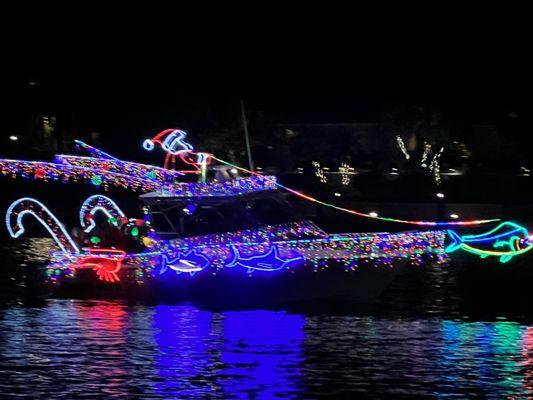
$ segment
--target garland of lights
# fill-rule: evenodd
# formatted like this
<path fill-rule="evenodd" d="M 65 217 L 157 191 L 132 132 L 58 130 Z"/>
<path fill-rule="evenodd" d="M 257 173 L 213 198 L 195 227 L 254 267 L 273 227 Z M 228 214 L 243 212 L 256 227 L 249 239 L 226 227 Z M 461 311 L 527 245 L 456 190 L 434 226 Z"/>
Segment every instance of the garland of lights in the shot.
<path fill-rule="evenodd" d="M 150 166 L 133 163 L 123 163 L 128 165 L 127 169 L 121 169 L 131 174 L 126 174 L 115 172 L 116 160 L 102 160 L 70 156 L 57 156 L 59 163 L 51 163 L 47 162 L 0 159 L 0 174 L 14 178 L 18 176 L 28 179 L 38 179 L 47 182 L 52 180 L 65 183 L 83 180 L 106 190 L 111 186 L 119 187 L 135 191 L 149 192 L 156 191 L 163 197 L 234 196 L 264 190 L 276 190 L 275 177 L 271 176 L 265 177 L 241 177 L 228 181 L 207 183 L 199 182 L 183 182 L 165 183 L 159 180 L 159 173 L 155 167 L 148 174 L 143 171 Z M 176 171 L 170 171 L 176 174 L 181 174 Z"/>
<path fill-rule="evenodd" d="M 426 163 L 428 158 L 431 151 L 432 146 L 426 142 L 424 144 L 424 150 L 421 159 L 420 163 L 423 168 L 427 168 L 427 164 Z"/>
<path fill-rule="evenodd" d="M 322 238 L 254 242 L 241 230 L 242 241 L 238 242 L 228 242 L 223 234 L 216 239 L 212 236 L 207 238 L 203 237 L 193 238 L 192 243 L 187 243 L 188 239 L 176 241 L 158 241 L 150 251 L 139 253 L 127 254 L 120 260 L 140 267 L 154 276 L 165 275 L 170 269 L 177 274 L 186 273 L 192 275 L 205 270 L 219 271 L 238 267 L 250 274 L 257 272 L 271 272 L 283 270 L 294 270 L 305 265 L 310 265 L 315 271 L 322 270 L 331 266 L 341 264 L 346 272 L 356 269 L 358 260 L 381 259 L 384 265 L 391 265 L 395 259 L 418 257 L 424 254 L 443 254 L 445 235 L 444 231 L 394 233 L 334 235 Z M 74 262 L 61 252 L 53 252 L 50 269 L 60 270 L 60 274 L 67 270 L 86 264 L 86 253 L 77 257 L 84 262 Z M 101 249 L 100 257 L 106 262 L 111 262 L 107 249 Z M 94 254 L 90 254 L 91 267 L 95 263 Z M 271 229 L 283 229 L 279 227 L 267 227 Z M 248 230 L 248 235 L 255 230 Z"/>
<path fill-rule="evenodd" d="M 379 216 L 374 213 L 366 213 L 338 206 L 322 201 L 276 182 L 275 183 L 277 186 L 289 192 L 309 201 L 357 216 L 390 222 L 394 222 L 413 225 L 424 226 L 471 226 L 501 221 L 498 219 L 490 219 L 463 221 L 442 221 L 438 222 L 432 221 L 422 221 L 406 220 Z M 269 178 L 257 172 L 248 170 L 213 156 L 212 156 L 214 160 L 218 161 L 224 164 L 255 176 L 262 176 L 268 179 Z"/>
<path fill-rule="evenodd" d="M 273 190 L 277 189 L 276 184 L 277 181 L 275 176 L 264 176 L 239 177 L 225 181 L 214 181 L 209 183 L 197 182 L 179 182 L 170 187 L 166 187 L 157 193 L 158 197 L 215 197 L 236 196 L 266 190 Z"/>
<path fill-rule="evenodd" d="M 102 187 L 106 190 L 111 186 L 137 191 L 141 191 L 145 192 L 157 190 L 161 188 L 161 183 L 150 178 L 127 175 L 110 171 L 105 169 L 96 169 L 49 162 L 0 159 L 0 173 L 4 176 L 8 176 L 14 178 L 18 176 L 28 179 L 32 179 L 43 180 L 44 182 L 53 181 L 59 181 L 63 183 L 84 181 L 89 182 L 98 187 Z"/>
<path fill-rule="evenodd" d="M 312 161 L 312 165 L 315 169 L 315 176 L 318 177 L 320 182 L 323 183 L 327 183 L 327 177 L 324 172 L 324 170 L 321 166 L 319 162 L 315 161 Z"/>
<path fill-rule="evenodd" d="M 350 166 L 346 163 L 342 163 L 340 167 L 338 169 L 339 173 L 341 173 L 341 181 L 342 185 L 347 186 L 349 186 L 351 179 L 349 174 L 353 173 L 354 169 L 354 168 Z"/>
<path fill-rule="evenodd" d="M 444 148 L 445 147 L 441 147 L 440 151 L 436 154 L 433 157 L 431 163 L 430 161 L 429 169 L 433 174 L 434 179 L 436 184 L 440 185 L 441 181 L 440 168 L 439 160 L 443 152 Z"/>
<path fill-rule="evenodd" d="M 400 149 L 404 155 L 407 161 L 408 160 L 410 159 L 410 155 L 407 150 L 403 140 L 400 136 L 401 135 L 397 135 L 396 138 L 396 140 Z"/>
<path fill-rule="evenodd" d="M 170 170 L 140 163 L 123 161 L 115 159 L 104 159 L 89 157 L 84 157 L 69 155 L 56 155 L 54 159 L 56 163 L 91 169 L 113 172 L 145 179 L 153 180 L 162 184 L 171 183 L 176 179 L 183 176 L 183 172 Z"/>

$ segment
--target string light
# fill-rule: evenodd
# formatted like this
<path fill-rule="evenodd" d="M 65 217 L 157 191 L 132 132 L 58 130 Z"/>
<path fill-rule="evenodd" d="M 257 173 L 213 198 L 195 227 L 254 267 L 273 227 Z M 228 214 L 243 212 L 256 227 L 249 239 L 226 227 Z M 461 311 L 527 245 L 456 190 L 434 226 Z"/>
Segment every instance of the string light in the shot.
<path fill-rule="evenodd" d="M 0 159 L 0 171 L 3 176 L 7 176 L 14 178 L 18 176 L 28 179 L 39 179 L 47 182 L 51 180 L 64 183 L 84 181 L 93 183 L 106 189 L 110 186 L 120 187 L 135 191 L 154 191 L 166 186 L 165 183 L 146 176 L 130 175 L 114 172 L 105 168 L 90 168 L 57 163 L 18 160 Z"/>
<path fill-rule="evenodd" d="M 214 181 L 209 183 L 195 182 L 178 182 L 173 185 L 157 191 L 157 197 L 221 197 L 242 195 L 260 191 L 277 189 L 276 183 L 277 181 L 275 176 L 264 176 L 239 177 L 225 181 Z"/>
<path fill-rule="evenodd" d="M 338 206 L 322 201 L 276 182 L 275 184 L 279 187 L 306 200 L 344 212 L 361 217 L 372 218 L 384 221 L 391 222 L 422 226 L 471 226 L 501 221 L 499 219 L 487 219 L 463 221 L 442 221 L 438 222 L 432 221 L 423 221 L 407 220 L 385 217 L 373 217 L 372 215 L 358 211 Z M 264 176 L 256 172 L 248 170 L 213 156 L 215 160 L 226 165 L 234 167 L 249 174 L 259 176 Z"/>
<path fill-rule="evenodd" d="M 438 153 L 433 156 L 432 161 L 431 161 L 429 166 L 429 170 L 432 171 L 434 179 L 437 185 L 440 185 L 441 181 L 440 167 L 439 160 L 444 149 L 443 146 Z"/>
<path fill-rule="evenodd" d="M 426 141 L 424 144 L 424 150 L 421 159 L 421 166 L 424 168 L 428 167 L 426 163 L 428 158 L 431 151 L 431 144 L 428 144 Z"/>
<path fill-rule="evenodd" d="M 397 135 L 396 138 L 396 140 L 400 149 L 404 155 L 407 161 L 408 160 L 410 159 L 410 155 L 407 150 L 403 140 L 400 136 L 401 135 Z"/>
<path fill-rule="evenodd" d="M 354 168 L 350 166 L 346 163 L 342 163 L 338 170 L 341 175 L 341 181 L 342 185 L 347 186 L 351 183 L 351 179 L 349 174 L 353 173 L 354 169 Z"/>
<path fill-rule="evenodd" d="M 55 163 L 68 165 L 96 170 L 113 172 L 121 174 L 160 182 L 161 184 L 170 183 L 183 176 L 183 172 L 170 170 L 150 165 L 133 162 L 123 161 L 113 158 L 113 159 L 76 156 L 72 155 L 57 155 L 53 158 Z"/>
<path fill-rule="evenodd" d="M 112 171 L 119 168 L 115 160 L 100 160 L 88 158 L 69 156 L 56 156 L 62 161 L 58 163 L 52 163 L 36 161 L 8 160 L 0 160 L 0 171 L 3 176 L 41 179 L 47 182 L 51 180 L 58 181 L 65 183 L 83 180 L 91 183 L 106 190 L 111 186 L 142 192 L 157 192 L 162 197 L 231 196 L 265 190 L 271 190 L 276 188 L 275 177 L 242 177 L 222 182 L 215 181 L 211 183 L 197 182 L 166 182 L 161 179 L 168 179 L 161 176 L 159 172 L 164 171 L 164 174 L 177 174 L 168 178 L 172 181 L 180 172 L 163 170 L 141 164 L 126 162 L 120 170 L 130 173 L 128 175 Z"/>
<path fill-rule="evenodd" d="M 325 173 L 323 168 L 321 167 L 320 163 L 316 161 L 312 161 L 312 165 L 315 169 L 315 176 L 317 176 L 318 177 L 320 182 L 323 183 L 327 183 L 327 177 Z"/>

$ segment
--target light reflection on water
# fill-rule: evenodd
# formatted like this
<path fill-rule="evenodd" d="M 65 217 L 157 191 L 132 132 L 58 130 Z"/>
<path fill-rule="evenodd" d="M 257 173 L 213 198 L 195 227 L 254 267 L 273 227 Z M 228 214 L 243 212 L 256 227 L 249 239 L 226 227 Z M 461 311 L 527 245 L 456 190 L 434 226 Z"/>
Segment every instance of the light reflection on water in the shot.
<path fill-rule="evenodd" d="M 421 395 L 492 396 L 501 397 L 530 395 L 533 383 L 533 335 L 531 327 L 508 321 L 482 322 L 430 319 L 393 319 L 374 316 L 290 314 L 282 311 L 246 311 L 210 312 L 188 305 L 129 305 L 122 302 L 53 300 L 43 307 L 11 306 L 0 310 L 0 394 L 47 398 L 117 397 L 132 396 L 162 398 L 310 398 L 329 395 L 348 396 L 359 394 L 416 396 Z"/>

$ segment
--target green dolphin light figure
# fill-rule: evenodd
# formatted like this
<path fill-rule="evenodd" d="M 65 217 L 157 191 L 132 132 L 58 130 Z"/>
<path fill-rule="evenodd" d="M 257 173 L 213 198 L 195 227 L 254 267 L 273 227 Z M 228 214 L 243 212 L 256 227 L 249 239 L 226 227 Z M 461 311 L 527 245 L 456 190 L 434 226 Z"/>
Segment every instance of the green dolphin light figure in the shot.
<path fill-rule="evenodd" d="M 461 236 L 451 229 L 447 231 L 452 242 L 446 247 L 445 251 L 449 253 L 462 249 L 468 252 L 478 255 L 482 258 L 493 256 L 499 257 L 499 262 L 506 263 L 513 257 L 525 253 L 533 248 L 532 238 L 527 229 L 515 223 L 506 221 L 500 224 L 496 227 L 489 231 L 478 235 L 467 235 Z"/>

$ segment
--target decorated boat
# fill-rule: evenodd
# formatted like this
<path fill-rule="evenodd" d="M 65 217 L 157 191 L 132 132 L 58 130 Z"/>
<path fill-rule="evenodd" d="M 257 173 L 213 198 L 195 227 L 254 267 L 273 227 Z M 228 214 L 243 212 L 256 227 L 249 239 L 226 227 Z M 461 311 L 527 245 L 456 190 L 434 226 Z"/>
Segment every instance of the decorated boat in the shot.
<path fill-rule="evenodd" d="M 461 249 L 484 258 L 496 257 L 503 263 L 533 248 L 531 237 L 526 229 L 514 223 L 491 219 L 463 221 L 416 221 L 379 216 L 330 204 L 281 184 L 276 178 L 243 168 L 207 153 L 195 152 L 181 129 L 168 129 L 143 142 L 143 147 L 149 152 L 159 147 L 166 153 L 164 167 L 124 161 L 81 141 L 75 141 L 79 149 L 88 152 L 88 156 L 56 155 L 51 162 L 0 159 L 0 171 L 3 176 L 14 178 L 19 177 L 49 182 L 77 183 L 86 182 L 103 191 L 114 187 L 141 193 L 138 197 L 142 205 L 142 216 L 128 216 L 116 202 L 104 194 L 92 195 L 83 202 L 79 210 L 79 228 L 69 232 L 56 216 L 39 200 L 27 196 L 14 201 L 5 213 L 8 233 L 16 239 L 25 233 L 24 220 L 31 216 L 42 224 L 60 248 L 51 253 L 47 272 L 48 280 L 58 295 L 72 296 L 110 292 L 128 295 L 149 295 L 168 296 L 174 299 L 239 302 L 257 301 L 269 303 L 329 298 L 367 301 L 375 299 L 406 264 L 422 264 L 427 258 L 441 263 L 447 254 Z M 329 234 L 311 221 L 300 218 L 291 209 L 285 193 L 355 216 L 414 226 L 418 229 L 399 232 Z M 458 229 L 488 226 L 483 233 L 461 235 Z"/>

